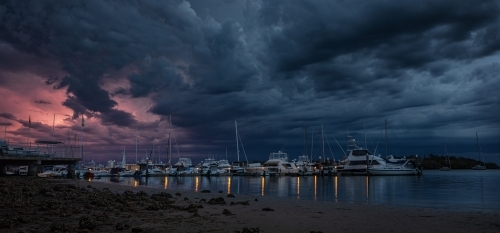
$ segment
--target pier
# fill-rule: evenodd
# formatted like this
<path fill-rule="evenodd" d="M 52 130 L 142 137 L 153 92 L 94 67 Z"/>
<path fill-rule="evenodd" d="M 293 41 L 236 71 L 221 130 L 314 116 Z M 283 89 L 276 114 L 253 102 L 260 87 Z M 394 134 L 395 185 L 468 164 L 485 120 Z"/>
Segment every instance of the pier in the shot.
<path fill-rule="evenodd" d="M 69 158 L 51 157 L 29 156 L 17 156 L 5 155 L 0 157 L 0 175 L 6 175 L 8 165 L 17 166 L 28 166 L 28 176 L 37 176 L 39 166 L 56 165 L 68 165 L 68 178 L 72 178 L 75 174 L 75 167 L 78 162 L 82 160 L 81 158 Z"/>

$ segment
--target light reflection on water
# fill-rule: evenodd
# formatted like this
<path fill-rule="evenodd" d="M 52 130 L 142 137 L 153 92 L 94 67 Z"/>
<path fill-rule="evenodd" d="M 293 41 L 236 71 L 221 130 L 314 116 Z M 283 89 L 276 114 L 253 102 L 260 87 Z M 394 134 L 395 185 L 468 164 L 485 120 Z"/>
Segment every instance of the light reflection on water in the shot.
<path fill-rule="evenodd" d="M 500 170 L 472 171 L 462 170 L 458 171 L 425 171 L 423 176 L 419 177 L 413 176 L 374 176 L 370 177 L 360 176 L 318 177 L 314 176 L 302 177 L 243 177 L 237 176 L 229 177 L 225 176 L 221 177 L 142 177 L 138 178 L 130 177 L 105 177 L 91 182 L 113 182 L 134 187 L 141 186 L 157 187 L 169 191 L 190 191 L 199 192 L 203 190 L 236 194 L 244 194 L 256 196 L 276 196 L 290 198 L 321 201 L 329 201 L 349 203 L 364 203 L 427 207 L 454 210 L 479 210 L 500 212 Z"/>

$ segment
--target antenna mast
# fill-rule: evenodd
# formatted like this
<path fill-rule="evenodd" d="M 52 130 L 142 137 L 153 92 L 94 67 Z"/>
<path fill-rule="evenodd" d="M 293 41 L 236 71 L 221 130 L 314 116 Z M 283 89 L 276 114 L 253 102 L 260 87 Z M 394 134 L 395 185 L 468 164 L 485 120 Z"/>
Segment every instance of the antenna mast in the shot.
<path fill-rule="evenodd" d="M 385 134 L 386 148 L 386 159 L 388 155 L 388 148 L 387 133 L 387 119 L 385 119 Z"/>
<path fill-rule="evenodd" d="M 239 156 L 239 151 L 238 136 L 237 121 L 235 121 L 236 135 L 237 152 L 237 158 L 238 162 L 240 161 Z"/>

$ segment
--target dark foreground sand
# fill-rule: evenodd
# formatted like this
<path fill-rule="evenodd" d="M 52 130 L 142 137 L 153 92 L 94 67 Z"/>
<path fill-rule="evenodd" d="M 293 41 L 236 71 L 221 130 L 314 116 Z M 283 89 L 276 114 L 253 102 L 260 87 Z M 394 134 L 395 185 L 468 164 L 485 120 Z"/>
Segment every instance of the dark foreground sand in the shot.
<path fill-rule="evenodd" d="M 219 193 L 213 189 L 211 193 L 193 192 L 185 192 L 175 193 L 148 187 L 133 187 L 107 183 L 27 177 L 0 177 L 0 232 L 141 232 L 145 233 L 160 232 L 321 232 L 416 232 L 420 233 L 431 232 L 500 232 L 500 213 L 443 211 L 432 209 L 375 205 L 319 202 L 269 197 L 257 197 L 238 195 L 231 197 L 226 193 Z"/>

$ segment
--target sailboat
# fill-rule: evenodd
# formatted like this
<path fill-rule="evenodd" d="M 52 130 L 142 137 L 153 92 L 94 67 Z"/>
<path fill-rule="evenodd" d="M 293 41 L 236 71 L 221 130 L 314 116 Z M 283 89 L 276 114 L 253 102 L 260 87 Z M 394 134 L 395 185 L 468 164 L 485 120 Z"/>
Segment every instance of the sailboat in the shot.
<path fill-rule="evenodd" d="M 196 172 L 197 174 L 197 170 L 193 167 L 192 162 L 190 158 L 182 157 L 181 158 L 177 147 L 178 158 L 178 162 L 168 169 L 169 173 L 169 175 L 174 176 L 178 176 L 195 175 Z M 171 115 L 169 120 L 170 126 L 170 130 L 173 130 L 173 124 L 172 126 Z M 170 136 L 169 139 L 169 153 L 171 153 L 171 145 Z M 169 166 L 170 166 L 170 158 L 169 160 Z M 176 141 L 175 139 L 176 147 L 177 145 Z"/>
<path fill-rule="evenodd" d="M 482 155 L 481 149 L 478 139 L 478 135 L 476 131 L 476 138 L 478 149 L 478 160 L 480 161 L 482 160 L 483 165 L 479 164 L 476 165 L 471 168 L 474 170 L 486 170 L 485 162 L 484 161 L 484 157 Z"/>
<path fill-rule="evenodd" d="M 441 167 L 439 170 L 442 171 L 450 171 L 451 169 L 451 162 L 450 162 L 448 154 L 447 153 L 446 146 L 444 143 L 445 150 L 446 162 L 446 166 Z"/>
<path fill-rule="evenodd" d="M 122 152 L 123 156 L 122 158 L 121 167 L 119 169 L 118 175 L 121 176 L 132 176 L 134 175 L 136 171 L 131 171 L 133 170 L 126 169 L 126 153 L 125 148 L 124 146 L 124 151 Z"/>

